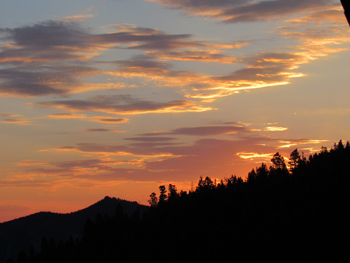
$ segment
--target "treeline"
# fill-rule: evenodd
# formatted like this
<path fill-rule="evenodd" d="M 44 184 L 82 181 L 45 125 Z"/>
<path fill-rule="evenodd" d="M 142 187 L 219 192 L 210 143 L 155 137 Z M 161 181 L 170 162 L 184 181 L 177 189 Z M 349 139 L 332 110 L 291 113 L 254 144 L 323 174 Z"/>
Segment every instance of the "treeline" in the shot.
<path fill-rule="evenodd" d="M 278 152 L 272 157 L 270 168 L 264 163 L 249 173 L 246 181 L 236 176 L 217 182 L 208 177 L 200 179 L 196 188 L 191 192 L 177 191 L 176 185 L 160 186 L 158 196 L 155 192 L 150 195 L 150 209 L 142 214 L 137 211 L 129 218 L 119 205 L 113 217 L 98 215 L 94 221 L 88 220 L 85 225 L 82 239 L 57 242 L 43 238 L 40 253 L 31 249 L 30 253 L 20 252 L 16 263 L 69 262 L 197 262 L 248 262 L 265 259 L 289 262 L 307 261 L 342 262 L 348 259 L 348 246 L 349 226 L 350 146 L 348 141 L 345 146 L 341 141 L 330 150 L 324 149 L 306 158 L 296 150 L 291 153 L 288 164 Z M 7 263 L 13 262 L 10 258 Z"/>

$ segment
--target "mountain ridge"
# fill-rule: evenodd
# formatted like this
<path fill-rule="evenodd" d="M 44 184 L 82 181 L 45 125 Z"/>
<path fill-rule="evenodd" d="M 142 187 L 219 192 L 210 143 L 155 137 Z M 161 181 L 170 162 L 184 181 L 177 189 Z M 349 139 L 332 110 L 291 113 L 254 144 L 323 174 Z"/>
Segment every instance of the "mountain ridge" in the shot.
<path fill-rule="evenodd" d="M 134 211 L 139 210 L 141 213 L 149 208 L 147 206 L 141 205 L 134 201 L 129 201 L 113 197 L 105 196 L 104 198 L 85 208 L 68 213 L 58 213 L 47 211 L 43 211 L 8 221 L 0 224 L 0 263 L 5 262 L 7 258 L 16 256 L 20 250 L 28 251 L 31 244 L 36 251 L 40 250 L 41 239 L 45 236 L 49 240 L 53 238 L 57 241 L 62 240 L 66 240 L 71 237 L 74 239 L 79 238 L 82 236 L 84 225 L 87 219 L 94 220 L 97 214 L 113 216 L 118 205 L 122 206 L 124 212 L 130 216 Z"/>

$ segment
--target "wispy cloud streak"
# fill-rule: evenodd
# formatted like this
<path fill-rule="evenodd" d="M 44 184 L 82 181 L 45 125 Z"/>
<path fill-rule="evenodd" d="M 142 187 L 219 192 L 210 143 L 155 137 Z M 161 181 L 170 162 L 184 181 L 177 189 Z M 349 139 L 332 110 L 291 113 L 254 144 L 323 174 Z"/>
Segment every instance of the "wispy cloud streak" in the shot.
<path fill-rule="evenodd" d="M 130 115 L 152 113 L 164 113 L 187 112 L 201 112 L 211 110 L 214 108 L 197 105 L 194 101 L 184 100 L 180 100 L 170 101 L 165 103 L 159 102 L 145 101 L 133 98 L 128 95 L 115 95 L 113 96 L 98 96 L 88 100 L 68 100 L 43 102 L 34 104 L 35 106 L 63 109 L 73 111 L 96 111 L 121 115 Z"/>
<path fill-rule="evenodd" d="M 216 1 L 204 0 L 145 0 L 147 1 L 160 3 L 165 6 L 171 8 L 181 9 L 191 15 L 200 15 L 209 16 L 215 19 L 220 19 L 226 22 L 230 23 L 245 22 L 260 21 L 283 18 L 287 15 L 303 11 L 307 11 L 333 3 L 329 0 L 296 0 L 292 1 L 284 0 L 262 1 L 244 0 L 222 0 Z"/>

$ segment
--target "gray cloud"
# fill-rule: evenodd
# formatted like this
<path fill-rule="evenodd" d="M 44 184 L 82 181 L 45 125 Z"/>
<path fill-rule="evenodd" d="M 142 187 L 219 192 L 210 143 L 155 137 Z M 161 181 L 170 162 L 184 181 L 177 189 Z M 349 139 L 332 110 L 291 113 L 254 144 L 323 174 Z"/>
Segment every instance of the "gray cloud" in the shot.
<path fill-rule="evenodd" d="M 0 85 L 0 94 L 7 95 L 14 95 L 32 97 L 30 96 L 59 95 L 63 95 L 71 92 L 75 87 L 80 86 L 80 83 L 76 81 L 76 78 L 96 74 L 98 70 L 90 67 L 78 66 L 58 66 L 54 67 L 48 66 L 33 66 L 31 67 L 20 67 L 8 69 L 0 69 L 0 77 L 3 81 Z"/>
<path fill-rule="evenodd" d="M 95 128 L 97 129 L 89 129 L 84 131 L 90 133 L 103 132 L 123 132 L 121 131 L 109 129 L 99 128 Z"/>
<path fill-rule="evenodd" d="M 215 50 L 215 54 L 212 50 L 187 50 L 183 51 L 175 50 L 170 50 L 168 51 L 159 51 L 149 52 L 147 53 L 148 57 L 156 59 L 159 59 L 168 61 L 172 60 L 185 61 L 195 61 L 208 62 L 212 62 L 231 63 L 238 60 L 238 59 L 234 57 L 226 56 L 223 54 Z M 166 66 L 168 64 L 162 63 Z M 159 65 L 157 66 L 161 66 L 163 65 Z"/>
<path fill-rule="evenodd" d="M 1 123 L 7 123 L 18 124 L 27 123 L 28 121 L 29 120 L 21 119 L 16 118 L 18 119 L 12 118 L 5 118 L 7 119 L 0 120 Z"/>
<path fill-rule="evenodd" d="M 9 35 L 3 39 L 8 40 L 14 40 L 17 45 L 22 46 L 26 46 L 31 47 L 37 49 L 51 47 L 74 47 L 81 46 L 86 41 L 81 41 L 88 37 L 88 33 L 78 26 L 80 25 L 74 22 L 50 21 L 44 21 L 46 22 L 39 23 L 32 26 L 25 26 L 12 29 L 7 28 L 2 30 Z"/>
<path fill-rule="evenodd" d="M 159 77 L 166 82 L 171 82 L 176 79 L 182 82 L 186 81 L 187 78 L 192 80 L 199 76 L 195 72 L 187 71 L 171 70 L 171 64 L 164 62 L 154 61 L 146 57 L 137 57 L 130 60 L 117 61 L 113 62 L 118 65 L 118 70 L 110 71 L 109 74 L 114 75 L 119 75 L 127 77 L 143 77 L 151 79 L 159 80 Z"/>
<path fill-rule="evenodd" d="M 267 83 L 272 82 L 270 83 L 276 82 L 285 81 L 289 78 L 289 74 L 280 74 L 283 73 L 289 73 L 299 64 L 303 64 L 308 60 L 305 56 L 288 53 L 267 52 L 265 53 L 261 53 L 258 55 L 245 58 L 241 59 L 243 63 L 249 64 L 249 67 L 242 69 L 236 71 L 230 74 L 225 76 L 215 77 L 213 79 L 224 81 L 263 81 Z"/>
<path fill-rule="evenodd" d="M 120 151 L 126 151 L 128 147 L 124 146 L 114 146 L 104 145 L 93 143 L 80 143 L 75 146 L 63 146 L 56 148 L 59 150 L 76 150 L 84 152 L 95 152 L 99 153 L 102 152 L 114 153 Z"/>
<path fill-rule="evenodd" d="M 248 138 L 237 140 L 226 140 L 210 139 L 198 140 L 192 145 L 165 145 L 159 148 L 157 143 L 144 144 L 143 147 L 133 147 L 133 145 L 119 146 L 94 144 L 88 143 L 72 146 L 60 147 L 60 149 L 69 149 L 91 154 L 106 154 L 110 157 L 107 159 L 101 159 L 81 160 L 51 163 L 52 168 L 42 168 L 29 170 L 29 171 L 47 174 L 51 173 L 63 176 L 73 176 L 100 181 L 110 181 L 123 179 L 148 181 L 151 180 L 180 180 L 184 179 L 189 180 L 193 179 L 197 180 L 199 175 L 206 176 L 211 174 L 214 168 L 218 177 L 230 176 L 233 173 L 240 173 L 245 172 L 244 177 L 251 168 L 251 163 L 245 163 L 236 153 L 242 151 L 264 153 L 268 152 L 275 153 L 275 147 L 267 146 L 258 146 L 255 144 L 268 141 L 270 139 L 258 137 L 254 139 L 247 137 Z M 133 160 L 132 164 L 128 161 L 122 160 L 111 160 L 115 154 L 119 152 L 143 155 L 139 161 Z M 138 168 L 123 168 L 118 165 L 128 164 L 141 166 Z M 164 155 L 161 161 L 157 158 L 142 159 L 146 156 L 152 157 L 152 155 L 159 156 Z M 84 173 L 77 173 L 84 167 Z M 99 170 L 97 175 L 95 170 Z M 123 158 L 122 153 L 119 157 Z"/>
<path fill-rule="evenodd" d="M 51 21 L 46 21 L 40 23 L 14 28 L 0 28 L 0 41 L 10 44 L 2 45 L 0 49 L 0 95 L 11 96 L 28 96 L 63 95 L 88 89 L 95 89 L 86 83 L 80 83 L 77 79 L 102 73 L 101 71 L 91 66 L 91 58 L 98 55 L 100 51 L 113 48 L 124 48 L 148 50 L 168 50 L 186 47 L 197 47 L 205 45 L 200 41 L 191 40 L 191 34 L 170 35 L 155 29 L 126 26 L 117 26 L 118 31 L 104 34 L 92 34 L 79 23 L 75 22 Z M 151 62 L 143 62 L 142 67 L 152 67 Z M 127 62 L 119 62 L 121 66 L 128 67 Z M 97 85 L 100 89 L 103 85 Z M 163 67 L 160 62 L 159 67 Z"/>
<path fill-rule="evenodd" d="M 124 123 L 128 121 L 130 119 L 124 118 L 119 118 L 103 117 L 95 117 L 94 120 L 98 122 L 107 123 L 115 124 L 116 123 Z"/>
<path fill-rule="evenodd" d="M 244 177 L 252 168 L 252 158 L 257 162 L 269 162 L 273 155 L 277 150 L 284 156 L 288 156 L 294 148 L 278 148 L 292 142 L 294 147 L 301 144 L 305 147 L 319 145 L 323 141 L 316 140 L 300 139 L 286 140 L 261 136 L 257 133 L 245 134 L 240 133 L 235 140 L 203 139 L 197 140 L 191 145 L 164 145 L 173 139 L 169 137 L 159 137 L 149 144 L 144 137 L 134 137 L 135 141 L 146 142 L 134 147 L 133 143 L 126 145 L 118 145 L 87 143 L 81 143 L 74 146 L 63 146 L 56 149 L 78 151 L 85 155 L 96 156 L 103 156 L 104 158 L 94 158 L 87 160 L 79 160 L 52 162 L 46 163 L 46 167 L 24 170 L 25 174 L 38 174 L 62 176 L 68 176 L 90 182 L 91 186 L 103 181 L 134 180 L 148 181 L 161 180 L 197 180 L 199 176 L 213 176 L 212 172 L 215 171 L 215 177 L 228 177 L 233 173 Z M 6 182 L 0 180 L 0 186 L 6 186 Z M 187 130 L 179 133 L 193 134 Z M 305 149 L 305 154 L 309 154 L 311 150 Z M 27 185 L 26 181 L 22 181 L 23 186 Z M 43 183 L 38 180 L 38 186 Z M 203 133 L 194 132 L 198 135 Z M 165 144 L 161 145 L 163 140 Z M 35 185 L 36 180 L 32 183 Z"/>
<path fill-rule="evenodd" d="M 7 95 L 29 96 L 41 96 L 54 94 L 55 95 L 61 95 L 66 94 L 66 92 L 62 90 L 53 88 L 47 85 L 36 84 L 17 81 L 11 81 L 5 84 L 0 84 L 0 94 Z"/>
<path fill-rule="evenodd" d="M 132 137 L 130 138 L 124 138 L 124 140 L 128 140 L 144 142 L 161 142 L 175 140 L 175 138 L 169 137 Z"/>
<path fill-rule="evenodd" d="M 138 57 L 131 60 L 115 61 L 116 62 L 113 62 L 119 66 L 121 71 L 130 71 L 130 69 L 141 68 L 147 70 L 166 70 L 170 68 L 172 66 L 168 63 L 151 60 L 143 57 Z"/>
<path fill-rule="evenodd" d="M 246 5 L 236 7 L 221 11 L 223 12 L 217 16 L 221 17 L 225 17 L 225 22 L 245 22 L 263 20 L 268 20 L 282 17 L 289 14 L 304 11 L 308 9 L 312 9 L 318 7 L 323 6 L 331 1 L 323 0 L 292 0 L 294 1 L 286 0 L 277 0 L 273 1 L 261 1 Z"/>
<path fill-rule="evenodd" d="M 7 113 L 0 112 L 0 123 L 17 124 L 22 124 L 30 122 L 30 120 L 28 119 L 23 118 L 19 115 L 15 114 Z"/>
<path fill-rule="evenodd" d="M 117 95 L 113 96 L 98 96 L 94 97 L 89 100 L 67 100 L 43 102 L 34 104 L 35 106 L 57 108 L 74 111 L 97 111 L 115 114 L 131 114 L 158 113 L 164 113 L 192 111 L 199 111 L 210 110 L 213 108 L 204 107 L 196 105 L 194 102 L 187 100 L 176 100 L 163 103 L 164 102 L 159 102 L 145 101 L 133 98 L 128 95 Z"/>
<path fill-rule="evenodd" d="M 3 117 L 18 117 L 19 115 L 8 113 L 0 112 L 0 116 Z"/>
<path fill-rule="evenodd" d="M 230 7 L 242 4 L 244 4 L 252 1 L 242 0 L 218 0 L 214 1 L 210 0 L 146 0 L 148 1 L 159 2 L 167 6 L 171 7 L 182 8 L 180 7 L 187 8 L 200 8 L 206 10 L 215 8 L 219 8 Z"/>
<path fill-rule="evenodd" d="M 216 135 L 225 134 L 229 134 L 241 132 L 250 132 L 250 130 L 244 127 L 236 126 L 204 126 L 202 127 L 189 127 L 176 129 L 168 132 L 158 132 L 142 134 L 144 136 L 149 136 L 170 135 L 184 135 L 203 136 Z"/>
<path fill-rule="evenodd" d="M 203 0 L 205 1 L 197 0 L 147 0 L 150 1 L 158 2 L 168 7 L 182 9 L 192 15 L 207 15 L 213 18 L 219 18 L 229 23 L 267 20 L 280 18 L 288 14 L 302 12 L 300 11 L 311 10 L 333 2 L 330 0 L 292 0 L 294 1 L 286 0 L 263 1 L 241 0 L 225 0 L 217 1 Z"/>
<path fill-rule="evenodd" d="M 7 41 L 12 41 L 17 47 L 21 47 L 20 51 L 24 52 L 35 51 L 40 57 L 41 52 L 48 50 L 60 51 L 64 53 L 71 53 L 75 54 L 78 48 L 82 51 L 86 51 L 92 48 L 102 48 L 104 44 L 110 47 L 116 47 L 120 44 L 131 44 L 127 48 L 152 49 L 165 49 L 178 48 L 188 46 L 195 47 L 205 45 L 199 41 L 189 40 L 191 34 L 184 34 L 170 35 L 156 29 L 128 26 L 115 26 L 120 31 L 111 33 L 99 34 L 92 34 L 86 29 L 82 27 L 80 23 L 69 21 L 70 22 L 54 21 L 45 21 L 40 23 L 29 26 L 25 26 L 11 29 L 9 28 L 0 28 L 0 33 L 4 35 L 0 40 Z M 5 48 L 5 51 L 10 52 L 14 50 L 10 48 Z"/>

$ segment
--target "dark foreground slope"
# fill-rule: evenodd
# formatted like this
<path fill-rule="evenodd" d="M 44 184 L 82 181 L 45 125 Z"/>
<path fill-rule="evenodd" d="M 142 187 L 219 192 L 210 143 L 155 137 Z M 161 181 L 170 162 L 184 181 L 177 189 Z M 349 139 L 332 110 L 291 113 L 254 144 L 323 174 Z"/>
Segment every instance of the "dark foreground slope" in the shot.
<path fill-rule="evenodd" d="M 94 222 L 89 219 L 85 225 L 82 239 L 59 243 L 44 241 L 41 246 L 41 253 L 19 253 L 17 263 L 29 262 L 34 263 L 48 262 L 52 263 L 103 262 L 248 262 L 268 260 L 272 262 L 348 262 L 349 212 L 350 198 L 349 194 L 350 184 L 350 143 L 345 146 L 340 141 L 331 151 L 324 149 L 319 153 L 313 155 L 307 160 L 296 151 L 291 154 L 289 164 L 291 168 L 287 169 L 284 159 L 277 153 L 272 158 L 272 166 L 268 167 L 264 164 L 250 172 L 246 182 L 239 178 L 232 177 L 224 182 L 217 183 L 208 178 L 201 178 L 195 191 L 178 193 L 174 185 L 169 185 L 168 190 L 160 185 L 160 196 L 152 192 L 150 202 L 152 208 L 141 217 L 137 212 L 130 217 L 124 214 L 120 206 L 114 217 L 98 216 Z"/>
<path fill-rule="evenodd" d="M 104 199 L 84 209 L 68 214 L 62 214 L 47 212 L 41 212 L 0 224 L 0 263 L 5 262 L 8 257 L 16 258 L 19 251 L 21 250 L 29 252 L 30 244 L 37 251 L 39 251 L 42 237 L 46 237 L 47 240 L 67 240 L 71 237 L 74 239 L 82 237 L 84 224 L 88 218 L 94 220 L 98 214 L 113 216 L 119 203 L 122 206 L 125 212 L 130 215 L 138 209 L 142 211 L 148 208 L 137 203 L 109 197 L 105 197 Z"/>

